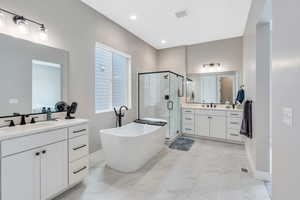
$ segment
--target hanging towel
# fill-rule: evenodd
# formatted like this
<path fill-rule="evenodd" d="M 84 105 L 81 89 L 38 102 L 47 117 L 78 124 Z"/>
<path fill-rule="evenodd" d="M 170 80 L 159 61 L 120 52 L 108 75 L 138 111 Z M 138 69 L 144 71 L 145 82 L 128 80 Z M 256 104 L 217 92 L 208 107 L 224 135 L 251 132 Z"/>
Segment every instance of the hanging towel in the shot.
<path fill-rule="evenodd" d="M 245 97 L 245 93 L 244 89 L 240 89 L 238 92 L 236 100 L 236 104 L 238 101 L 241 105 L 243 102 Z"/>
<path fill-rule="evenodd" d="M 247 100 L 244 105 L 244 110 L 242 123 L 241 127 L 240 134 L 252 139 L 253 135 L 252 134 L 252 101 Z"/>

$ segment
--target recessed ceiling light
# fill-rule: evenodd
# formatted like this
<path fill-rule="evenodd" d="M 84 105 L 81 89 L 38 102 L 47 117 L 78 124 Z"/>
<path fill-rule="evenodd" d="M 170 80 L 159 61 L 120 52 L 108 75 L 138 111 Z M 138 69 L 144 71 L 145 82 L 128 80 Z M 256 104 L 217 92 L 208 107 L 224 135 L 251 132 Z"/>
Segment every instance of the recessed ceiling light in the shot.
<path fill-rule="evenodd" d="M 162 45 L 163 44 L 166 44 L 166 40 L 161 40 Z"/>
<path fill-rule="evenodd" d="M 130 18 L 132 20 L 136 20 L 137 18 L 137 16 L 135 15 L 131 15 Z"/>

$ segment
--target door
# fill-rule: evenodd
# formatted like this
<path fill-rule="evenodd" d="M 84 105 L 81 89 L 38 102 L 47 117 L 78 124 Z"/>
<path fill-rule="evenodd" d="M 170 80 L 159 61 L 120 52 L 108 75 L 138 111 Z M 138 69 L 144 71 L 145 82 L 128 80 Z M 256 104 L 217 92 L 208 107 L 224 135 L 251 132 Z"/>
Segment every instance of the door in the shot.
<path fill-rule="evenodd" d="M 68 165 L 67 144 L 67 140 L 62 142 L 56 143 L 45 147 L 41 152 L 41 186 L 42 184 L 41 193 L 42 200 L 47 199 L 53 195 L 57 194 L 59 192 L 63 189 L 67 187 L 68 183 Z"/>
<path fill-rule="evenodd" d="M 209 136 L 222 139 L 226 139 L 226 117 L 222 116 L 212 116 L 210 125 L 211 135 Z"/>
<path fill-rule="evenodd" d="M 1 180 L 2 184 L 1 185 L 1 200 L 20 200 L 22 199 L 27 200 L 40 200 L 40 184 L 41 186 L 40 179 L 41 173 L 40 164 L 41 162 L 39 150 L 31 150 L 4 158 L 2 158 L 1 169 L 1 175 L 2 173 Z"/>
<path fill-rule="evenodd" d="M 181 127 L 181 115 L 180 98 L 179 96 L 181 92 L 182 88 L 182 78 L 179 77 L 179 76 L 172 73 L 169 73 L 169 81 L 170 95 L 170 99 L 168 103 L 168 107 L 170 112 L 169 117 L 170 117 L 169 122 L 169 128 L 170 130 L 169 137 L 172 138 L 176 136 L 180 133 Z"/>
<path fill-rule="evenodd" d="M 196 135 L 205 136 L 210 136 L 210 116 L 206 115 L 204 115 L 196 114 Z"/>

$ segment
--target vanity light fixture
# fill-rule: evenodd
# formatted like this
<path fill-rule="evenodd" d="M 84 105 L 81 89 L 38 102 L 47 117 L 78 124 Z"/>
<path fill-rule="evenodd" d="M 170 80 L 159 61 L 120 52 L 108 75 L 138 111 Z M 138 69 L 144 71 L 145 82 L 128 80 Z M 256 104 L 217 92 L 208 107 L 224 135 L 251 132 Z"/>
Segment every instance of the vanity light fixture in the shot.
<path fill-rule="evenodd" d="M 0 24 L 1 26 L 1 22 L 3 26 L 4 23 L 4 19 L 3 21 L 4 15 L 4 13 L 6 13 L 13 16 L 12 20 L 18 27 L 20 33 L 23 34 L 27 34 L 29 31 L 28 27 L 28 23 L 29 23 L 40 26 L 39 27 L 39 33 L 40 39 L 44 41 L 47 40 L 48 36 L 47 35 L 47 30 L 44 24 L 38 22 L 34 20 L 29 19 L 10 11 L 0 8 Z"/>
<path fill-rule="evenodd" d="M 221 67 L 221 63 L 207 63 L 209 64 L 205 64 L 201 67 L 205 68 L 208 67 Z"/>

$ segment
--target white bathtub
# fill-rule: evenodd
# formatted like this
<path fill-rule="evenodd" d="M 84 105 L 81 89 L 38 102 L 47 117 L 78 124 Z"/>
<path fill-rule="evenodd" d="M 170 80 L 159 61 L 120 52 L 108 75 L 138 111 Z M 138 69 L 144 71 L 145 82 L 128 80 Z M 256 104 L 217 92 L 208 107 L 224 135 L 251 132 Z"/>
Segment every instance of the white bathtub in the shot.
<path fill-rule="evenodd" d="M 100 131 L 100 135 L 107 165 L 116 170 L 122 172 L 133 172 L 139 169 L 145 165 L 151 158 L 161 151 L 164 146 L 165 137 L 166 135 L 167 125 L 163 126 L 156 126 L 134 123 L 129 124 L 119 128 L 107 129 Z"/>

